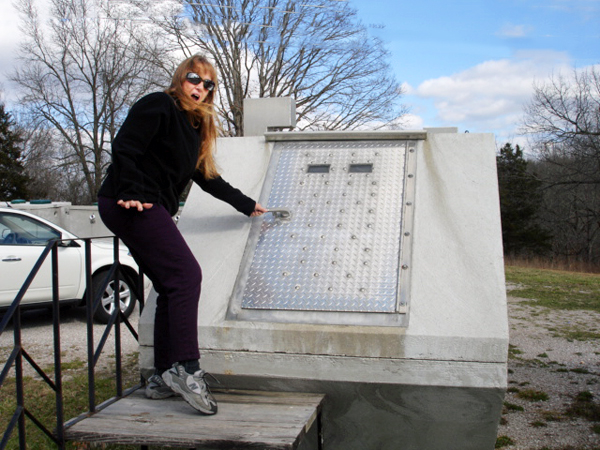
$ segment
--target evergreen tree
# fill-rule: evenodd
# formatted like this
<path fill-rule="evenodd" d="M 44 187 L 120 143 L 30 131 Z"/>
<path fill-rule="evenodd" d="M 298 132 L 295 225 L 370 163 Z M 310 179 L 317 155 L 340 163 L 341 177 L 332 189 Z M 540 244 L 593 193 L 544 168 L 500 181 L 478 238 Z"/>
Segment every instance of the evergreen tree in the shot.
<path fill-rule="evenodd" d="M 10 201 L 19 198 L 26 198 L 28 177 L 25 173 L 21 158 L 21 152 L 19 145 L 22 141 L 20 134 L 14 130 L 14 125 L 10 113 L 6 112 L 3 104 L 0 104 L 0 200 Z"/>
<path fill-rule="evenodd" d="M 500 153 L 497 157 L 497 165 L 500 199 L 503 242 L 505 254 L 518 255 L 537 254 L 542 253 L 550 249 L 550 243 L 551 235 L 538 224 L 537 219 L 538 213 L 541 206 L 541 182 L 533 174 L 528 171 L 528 162 L 524 159 L 522 150 L 518 144 L 514 149 L 511 144 L 507 143 L 500 149 Z"/>

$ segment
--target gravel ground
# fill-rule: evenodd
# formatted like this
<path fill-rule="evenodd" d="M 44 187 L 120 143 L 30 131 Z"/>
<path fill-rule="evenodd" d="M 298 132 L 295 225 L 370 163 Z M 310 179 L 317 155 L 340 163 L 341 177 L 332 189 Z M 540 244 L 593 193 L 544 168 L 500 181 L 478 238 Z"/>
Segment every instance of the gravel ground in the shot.
<path fill-rule="evenodd" d="M 23 311 L 22 318 L 22 339 L 23 347 L 33 358 L 39 366 L 45 369 L 53 365 L 53 328 L 51 311 L 44 309 Z M 85 307 L 61 309 L 61 320 L 60 335 L 62 362 L 87 361 L 86 312 Z M 0 337 L 0 370 L 12 350 L 14 333 L 11 325 Z M 104 368 L 113 363 L 115 354 L 113 333 L 111 332 L 98 363 L 98 368 Z M 138 346 L 136 341 L 123 324 L 121 333 L 122 339 L 121 343 L 123 354 L 130 354 L 137 351 Z M 100 324 L 94 324 L 94 340 L 97 345 L 106 327 Z M 139 315 L 137 306 L 129 319 L 133 327 L 137 330 Z M 33 375 L 34 371 L 28 363 L 24 363 L 24 374 Z"/>
<path fill-rule="evenodd" d="M 598 338 L 581 341 L 565 338 L 565 332 L 578 330 L 592 332 L 600 336 L 600 314 L 587 311 L 556 311 L 525 304 L 522 299 L 509 296 L 509 313 L 511 354 L 508 366 L 509 391 L 506 396 L 504 404 L 520 406 L 524 411 L 513 410 L 514 406 L 505 408 L 497 436 L 508 436 L 514 444 L 501 447 L 508 450 L 600 450 L 600 429 L 592 430 L 592 426 L 600 427 L 600 423 L 572 417 L 567 414 L 577 395 L 586 391 L 593 394 L 596 407 L 600 409 L 600 342 Z M 46 309 L 23 312 L 23 346 L 44 369 L 52 364 L 52 318 Z M 63 361 L 86 360 L 87 354 L 85 320 L 85 310 L 81 308 L 72 308 L 61 311 L 61 338 Z M 13 334 L 9 328 L 0 337 L 0 361 L 5 361 L 12 346 Z M 124 329 L 122 343 L 123 351 L 127 354 L 137 351 L 137 342 Z M 548 395 L 547 401 L 534 401 L 520 398 L 519 394 L 530 390 L 542 392 Z M 114 347 L 108 343 L 100 362 L 101 366 L 109 364 L 114 359 Z M 94 329 L 95 341 L 99 339 L 104 327 L 97 324 Z M 132 324 L 137 328 L 138 314 L 136 309 L 131 317 Z M 26 364 L 26 373 L 33 374 L 32 369 Z"/>
<path fill-rule="evenodd" d="M 569 450 L 600 449 L 600 422 L 591 422 L 585 419 L 574 417 L 568 413 L 579 393 L 588 392 L 593 395 L 592 403 L 585 403 L 600 410 L 600 314 L 589 311 L 558 311 L 524 304 L 523 299 L 509 296 L 510 350 L 508 369 L 509 390 L 505 398 L 505 408 L 497 436 L 507 436 L 515 443 L 501 448 L 509 450 Z M 584 340 L 574 340 L 567 334 L 577 331 L 594 333 L 597 337 Z M 519 397 L 531 391 L 547 394 L 547 400 L 533 401 Z M 521 406 L 523 411 L 514 410 L 510 405 Z"/>

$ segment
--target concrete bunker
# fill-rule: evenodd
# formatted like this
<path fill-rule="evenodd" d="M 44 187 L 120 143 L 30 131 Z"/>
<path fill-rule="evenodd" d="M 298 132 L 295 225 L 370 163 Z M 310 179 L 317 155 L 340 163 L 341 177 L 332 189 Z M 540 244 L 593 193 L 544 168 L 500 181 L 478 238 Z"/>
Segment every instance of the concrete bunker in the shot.
<path fill-rule="evenodd" d="M 249 220 L 194 186 L 178 223 L 203 269 L 204 277 L 198 324 L 203 368 L 216 375 L 226 388 L 313 392 L 327 394 L 323 413 L 325 449 L 493 449 L 506 385 L 508 334 L 494 140 L 490 134 L 423 131 L 270 133 L 260 136 L 219 140 L 217 159 L 226 179 L 270 208 L 287 211 Z M 140 359 L 143 370 L 152 368 L 153 296 L 140 321 Z"/>

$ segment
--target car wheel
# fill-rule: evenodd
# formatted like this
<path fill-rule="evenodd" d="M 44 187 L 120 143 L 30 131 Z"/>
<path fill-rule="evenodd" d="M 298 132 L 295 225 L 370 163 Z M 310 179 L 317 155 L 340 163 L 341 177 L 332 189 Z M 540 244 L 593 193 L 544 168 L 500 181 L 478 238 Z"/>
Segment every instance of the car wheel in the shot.
<path fill-rule="evenodd" d="M 102 293 L 102 298 L 95 312 L 94 316 L 96 320 L 102 323 L 108 323 L 114 309 L 115 280 L 111 280 Z M 128 278 L 121 276 L 119 283 L 119 298 L 121 311 L 124 313 L 125 317 L 129 317 L 135 307 L 137 298 L 134 293 L 133 287 Z M 101 289 L 108 271 L 103 271 L 93 275 L 92 282 L 94 298 L 96 298 L 99 290 Z"/>

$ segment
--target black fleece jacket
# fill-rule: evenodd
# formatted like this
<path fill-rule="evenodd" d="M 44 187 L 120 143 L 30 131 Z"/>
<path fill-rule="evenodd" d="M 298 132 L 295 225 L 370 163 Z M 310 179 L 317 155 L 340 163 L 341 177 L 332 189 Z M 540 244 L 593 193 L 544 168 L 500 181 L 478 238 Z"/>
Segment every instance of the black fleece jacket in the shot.
<path fill-rule="evenodd" d="M 170 95 L 161 92 L 157 92 L 144 97 L 134 104 L 112 144 L 112 162 L 107 171 L 107 175 L 99 191 L 99 196 L 125 200 L 137 200 L 144 203 L 156 203 L 165 207 L 172 216 L 177 212 L 181 194 L 191 178 L 204 190 L 215 197 L 228 203 L 241 212 L 249 216 L 254 210 L 257 203 L 219 177 L 207 180 L 200 171 L 195 169 L 200 141 L 198 131 L 193 128 L 185 112 L 179 109 Z"/>

